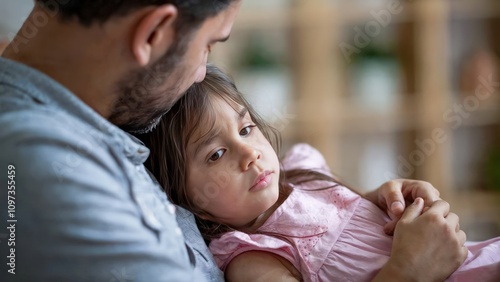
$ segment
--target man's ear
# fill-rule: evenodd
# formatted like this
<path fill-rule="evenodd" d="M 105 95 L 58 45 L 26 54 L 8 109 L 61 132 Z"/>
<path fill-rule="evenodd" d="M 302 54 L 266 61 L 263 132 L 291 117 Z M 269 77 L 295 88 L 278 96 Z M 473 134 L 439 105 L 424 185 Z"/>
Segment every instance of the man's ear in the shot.
<path fill-rule="evenodd" d="M 159 59 L 173 43 L 175 36 L 175 21 L 178 16 L 178 11 L 176 7 L 170 4 L 166 4 L 155 8 L 145 13 L 143 17 L 138 22 L 132 36 L 132 52 L 139 65 L 144 66 Z"/>

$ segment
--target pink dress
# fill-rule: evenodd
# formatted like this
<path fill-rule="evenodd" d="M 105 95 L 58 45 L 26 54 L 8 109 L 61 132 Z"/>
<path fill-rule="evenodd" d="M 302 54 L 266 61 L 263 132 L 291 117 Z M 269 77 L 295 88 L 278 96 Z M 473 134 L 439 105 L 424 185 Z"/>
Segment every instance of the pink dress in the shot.
<path fill-rule="evenodd" d="M 218 239 L 212 241 L 209 246 L 219 267 L 223 270 L 234 257 L 246 251 L 256 250 L 274 253 L 290 261 L 301 273 L 304 281 L 370 281 L 388 260 L 391 252 L 392 238 L 384 233 L 383 226 L 390 218 L 374 204 L 348 189 L 342 186 L 329 189 L 313 191 L 315 189 L 330 186 L 328 182 L 314 181 L 296 187 L 285 201 L 258 230 L 258 234 L 248 234 L 237 231 L 227 233 Z M 464 264 L 446 281 L 500 281 L 500 237 L 488 241 L 477 243 L 468 243 L 469 255 Z M 284 170 L 299 168 L 312 169 L 329 174 L 325 160 L 317 150 L 305 144 L 300 144 L 293 147 L 288 153 L 283 162 Z M 279 233 L 282 238 L 270 235 Z"/>

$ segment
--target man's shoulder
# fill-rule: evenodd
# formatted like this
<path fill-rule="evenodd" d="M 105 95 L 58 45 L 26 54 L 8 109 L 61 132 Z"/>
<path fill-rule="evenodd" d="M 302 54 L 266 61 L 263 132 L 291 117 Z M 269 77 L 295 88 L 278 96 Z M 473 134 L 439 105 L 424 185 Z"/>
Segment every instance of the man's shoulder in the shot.
<path fill-rule="evenodd" d="M 96 173 L 101 170 L 117 173 L 121 171 L 114 160 L 115 156 L 111 155 L 109 150 L 110 146 L 105 144 L 104 137 L 96 130 L 68 114 L 61 112 L 46 110 L 20 110 L 0 114 L 0 146 L 2 150 L 2 163 L 7 162 L 21 168 L 33 179 L 39 178 L 44 179 L 51 176 L 71 175 L 67 171 L 76 172 L 76 170 Z"/>
<path fill-rule="evenodd" d="M 197 228 L 194 216 L 191 212 L 179 206 L 176 206 L 176 215 L 178 224 L 182 231 L 187 245 L 193 250 L 196 262 L 196 267 L 204 273 L 209 281 L 224 281 L 223 274 L 219 269 L 216 264 L 213 257 L 204 241 L 198 228 Z"/>
<path fill-rule="evenodd" d="M 102 143 L 104 139 L 103 135 L 97 130 L 74 117 L 61 111 L 50 110 L 42 109 L 44 110 L 20 109 L 22 110 L 0 113 L 0 128 L 2 128 L 0 135 L 0 144 L 4 151 L 14 152 L 27 149 L 32 150 L 45 150 L 46 147 L 73 148 L 80 150 L 87 147 L 96 150 L 103 145 Z"/>

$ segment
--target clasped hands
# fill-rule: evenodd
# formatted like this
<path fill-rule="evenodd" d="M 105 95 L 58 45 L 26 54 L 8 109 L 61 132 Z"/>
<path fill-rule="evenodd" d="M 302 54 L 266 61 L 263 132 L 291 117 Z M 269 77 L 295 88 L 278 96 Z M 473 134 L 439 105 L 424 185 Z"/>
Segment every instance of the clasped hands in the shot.
<path fill-rule="evenodd" d="M 432 281 L 437 277 L 444 279 L 461 265 L 467 256 L 468 250 L 464 245 L 466 240 L 466 235 L 460 228 L 458 216 L 450 211 L 450 205 L 441 199 L 439 191 L 428 182 L 402 179 L 387 181 L 377 189 L 366 194 L 365 197 L 386 212 L 392 220 L 384 226 L 384 232 L 390 235 L 394 234 L 392 253 L 389 264 L 396 268 L 400 267 L 403 275 L 422 277 L 422 271 L 429 273 L 429 277 Z"/>

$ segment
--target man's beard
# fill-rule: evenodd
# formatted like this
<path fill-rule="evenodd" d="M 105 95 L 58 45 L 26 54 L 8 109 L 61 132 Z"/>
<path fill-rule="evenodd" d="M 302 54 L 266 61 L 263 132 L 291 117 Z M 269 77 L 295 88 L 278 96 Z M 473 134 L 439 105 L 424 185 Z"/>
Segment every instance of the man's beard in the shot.
<path fill-rule="evenodd" d="M 184 73 L 181 63 L 191 37 L 192 36 L 188 35 L 180 39 L 177 44 L 171 47 L 162 58 L 149 67 L 136 71 L 127 76 L 119 83 L 118 88 L 120 95 L 109 118 L 110 122 L 116 125 L 125 131 L 132 133 L 146 133 L 154 129 L 164 115 L 182 95 L 180 87 L 183 80 L 182 74 Z"/>

